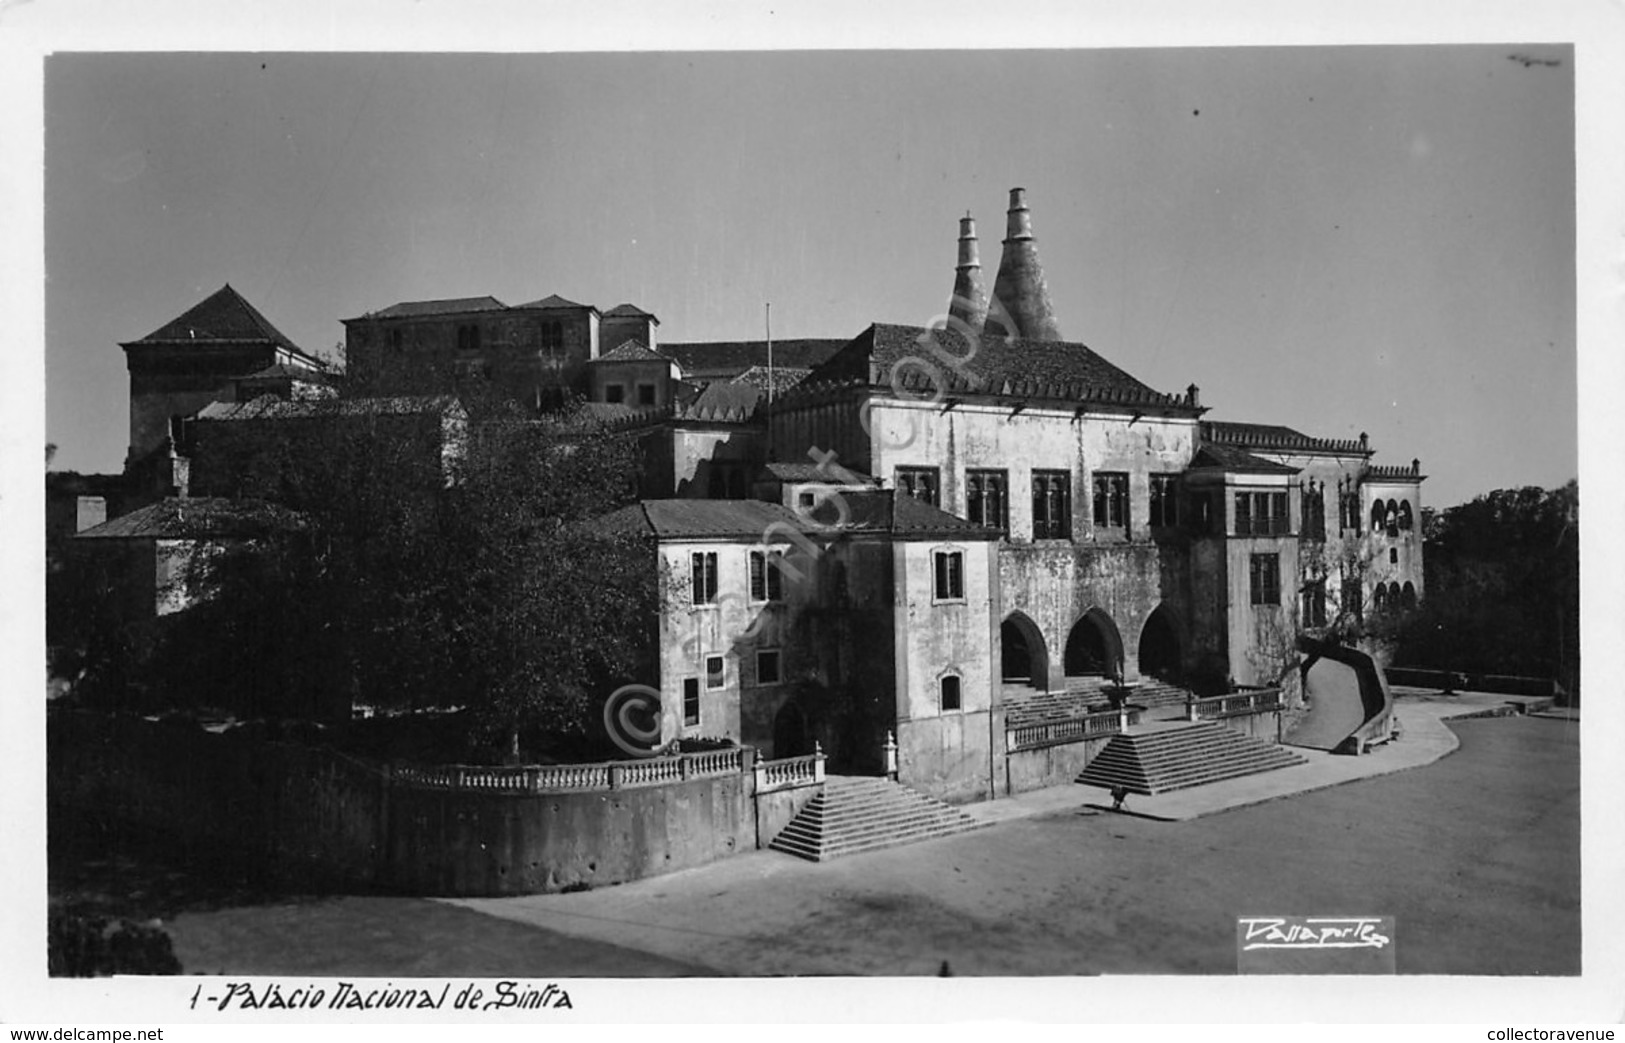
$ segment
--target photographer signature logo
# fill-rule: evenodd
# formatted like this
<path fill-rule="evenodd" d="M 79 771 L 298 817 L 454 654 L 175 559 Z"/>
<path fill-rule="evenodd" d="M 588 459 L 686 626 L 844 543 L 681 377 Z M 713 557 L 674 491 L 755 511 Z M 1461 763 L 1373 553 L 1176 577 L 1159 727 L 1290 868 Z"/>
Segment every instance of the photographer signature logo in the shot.
<path fill-rule="evenodd" d="M 1392 938 L 1380 932 L 1384 925 L 1382 917 L 1242 917 L 1237 921 L 1242 931 L 1242 951 L 1278 949 L 1383 949 L 1391 944 Z"/>

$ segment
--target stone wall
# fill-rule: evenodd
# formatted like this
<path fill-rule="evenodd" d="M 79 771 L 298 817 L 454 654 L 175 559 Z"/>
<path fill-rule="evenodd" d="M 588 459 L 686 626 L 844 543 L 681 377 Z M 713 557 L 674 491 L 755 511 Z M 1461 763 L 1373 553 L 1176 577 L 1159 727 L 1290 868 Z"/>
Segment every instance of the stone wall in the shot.
<path fill-rule="evenodd" d="M 222 855 L 300 887 L 383 890 L 426 895 L 496 895 L 547 892 L 578 884 L 608 885 L 699 865 L 764 844 L 818 791 L 815 785 L 793 785 L 765 795 L 759 808 L 747 750 L 745 770 L 645 786 L 553 793 L 435 787 L 395 777 L 387 767 L 296 743 L 208 733 L 194 725 L 156 723 L 137 718 L 56 711 L 48 720 L 48 802 L 51 815 L 100 818 L 116 829 L 135 827 L 167 838 L 185 860 L 209 865 Z"/>

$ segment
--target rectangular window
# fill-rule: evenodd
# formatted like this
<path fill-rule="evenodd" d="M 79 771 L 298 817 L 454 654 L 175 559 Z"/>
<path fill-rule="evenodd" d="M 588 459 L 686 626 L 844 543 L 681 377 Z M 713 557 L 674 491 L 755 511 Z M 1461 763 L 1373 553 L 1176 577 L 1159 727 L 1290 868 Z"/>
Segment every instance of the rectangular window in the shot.
<path fill-rule="evenodd" d="M 1283 535 L 1290 532 L 1290 519 L 1287 492 L 1270 493 L 1270 507 L 1269 511 L 1271 535 Z"/>
<path fill-rule="evenodd" d="M 1304 627 L 1324 627 L 1326 623 L 1326 586 L 1324 581 L 1307 583 L 1301 591 L 1301 622 Z"/>
<path fill-rule="evenodd" d="M 781 654 L 779 650 L 761 650 L 757 652 L 756 665 L 756 674 L 757 684 L 762 686 L 779 684 L 781 680 Z"/>
<path fill-rule="evenodd" d="M 692 603 L 698 605 L 717 604 L 717 556 L 715 552 L 697 553 L 691 555 L 692 593 Z"/>
<path fill-rule="evenodd" d="M 654 405 L 656 402 L 656 386 L 653 384 L 641 383 L 637 386 L 638 405 Z"/>
<path fill-rule="evenodd" d="M 396 351 L 400 351 L 403 346 L 403 333 L 401 329 L 397 328 L 391 330 L 389 335 L 391 348 Z"/>
<path fill-rule="evenodd" d="M 986 527 L 1004 530 L 1008 529 L 1008 485 L 1007 472 L 1000 470 L 967 470 L 967 520 Z"/>
<path fill-rule="evenodd" d="M 1277 554 L 1253 554 L 1250 560 L 1250 600 L 1252 605 L 1278 605 L 1280 600 L 1279 561 Z"/>
<path fill-rule="evenodd" d="M 616 383 L 605 385 L 605 401 L 608 403 L 624 403 L 625 393 L 624 385 Z"/>
<path fill-rule="evenodd" d="M 1032 479 L 1033 539 L 1069 539 L 1071 535 L 1070 525 L 1071 519 L 1070 472 L 1053 470 L 1034 470 Z"/>
<path fill-rule="evenodd" d="M 1093 512 L 1096 529 L 1119 530 L 1126 532 L 1128 527 L 1128 479 L 1126 474 L 1118 473 L 1097 472 L 1094 478 L 1093 495 Z"/>
<path fill-rule="evenodd" d="M 1236 534 L 1259 536 L 1287 534 L 1290 530 L 1287 494 L 1283 492 L 1239 492 L 1235 494 L 1236 510 Z"/>
<path fill-rule="evenodd" d="M 960 677 L 952 675 L 942 677 L 940 684 L 941 711 L 959 711 L 962 707 L 960 685 Z"/>
<path fill-rule="evenodd" d="M 755 602 L 777 602 L 783 599 L 783 584 L 780 559 L 784 556 L 781 551 L 766 552 L 760 551 L 750 551 L 750 599 Z"/>
<path fill-rule="evenodd" d="M 718 655 L 706 656 L 705 662 L 706 674 L 706 688 L 713 689 L 724 687 L 726 680 L 725 660 L 723 656 Z"/>
<path fill-rule="evenodd" d="M 683 682 L 683 721 L 685 726 L 694 726 L 699 724 L 700 716 L 699 680 L 695 678 L 686 678 Z"/>
<path fill-rule="evenodd" d="M 896 471 L 896 488 L 915 499 L 937 507 L 940 503 L 940 490 L 939 469 L 933 468 L 899 467 Z"/>
<path fill-rule="evenodd" d="M 956 600 L 963 599 L 963 553 L 958 551 L 939 551 L 934 554 L 935 570 L 934 596 L 936 600 Z"/>
<path fill-rule="evenodd" d="M 1312 541 L 1323 541 L 1325 537 L 1325 511 L 1323 487 L 1306 486 L 1302 491 L 1301 498 L 1302 520 L 1302 533 L 1305 538 Z"/>
<path fill-rule="evenodd" d="M 1176 476 L 1172 475 L 1155 474 L 1150 476 L 1150 526 L 1155 527 L 1173 527 L 1179 525 L 1178 510 L 1178 481 Z"/>

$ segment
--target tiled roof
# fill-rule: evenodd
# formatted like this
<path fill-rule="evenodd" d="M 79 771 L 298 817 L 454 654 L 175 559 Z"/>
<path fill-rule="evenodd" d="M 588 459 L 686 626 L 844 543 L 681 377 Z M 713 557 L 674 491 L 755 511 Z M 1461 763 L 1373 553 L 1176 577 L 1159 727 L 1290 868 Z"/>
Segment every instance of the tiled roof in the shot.
<path fill-rule="evenodd" d="M 764 391 L 771 385 L 776 395 L 796 386 L 813 371 L 808 368 L 795 368 L 774 366 L 769 380 L 769 370 L 764 366 L 753 366 L 733 378 L 730 382 L 748 384 Z"/>
<path fill-rule="evenodd" d="M 829 381 L 858 380 L 874 385 L 891 385 L 894 366 L 906 359 L 948 359 L 964 361 L 936 364 L 931 370 L 916 364 L 905 365 L 897 382 L 905 392 L 995 395 L 1000 397 L 1162 407 L 1198 412 L 1186 396 L 1161 393 L 1145 385 L 1080 343 L 1003 338 L 985 339 L 973 347 L 956 331 L 875 323 L 814 371 L 801 386 L 811 388 Z"/>
<path fill-rule="evenodd" d="M 299 528 L 303 522 L 299 514 L 282 506 L 261 501 L 206 497 L 202 498 L 168 498 L 85 530 L 76 535 L 76 539 L 122 538 L 179 538 L 244 537 Z"/>
<path fill-rule="evenodd" d="M 226 343 L 273 344 L 319 363 L 315 358 L 296 345 L 278 330 L 228 283 L 180 316 L 139 340 L 125 344 Z"/>
<path fill-rule="evenodd" d="M 753 500 L 662 499 L 646 500 L 610 514 L 594 523 L 595 529 L 607 532 L 631 532 L 649 534 L 665 538 L 736 537 L 758 540 L 774 526 L 790 525 L 799 529 L 801 525 L 795 513 L 780 504 Z"/>
<path fill-rule="evenodd" d="M 379 311 L 367 313 L 363 318 L 400 318 L 458 314 L 502 310 L 506 310 L 508 306 L 490 295 L 480 297 L 400 302 Z"/>
<path fill-rule="evenodd" d="M 687 375 L 735 376 L 757 365 L 765 366 L 767 362 L 767 341 L 747 341 L 662 343 L 655 350 L 677 360 Z M 775 339 L 772 343 L 775 368 L 812 368 L 824 362 L 848 343 L 849 339 Z"/>
<path fill-rule="evenodd" d="M 535 309 L 576 309 L 589 308 L 596 310 L 593 306 L 578 303 L 564 298 L 555 293 L 546 297 L 520 305 L 517 307 Z"/>
<path fill-rule="evenodd" d="M 825 469 L 812 462 L 771 462 L 763 465 L 763 473 L 770 479 L 785 482 L 820 482 L 830 484 L 877 484 L 878 480 L 868 475 L 846 470 L 837 471 L 833 468 Z"/>
<path fill-rule="evenodd" d="M 236 379 L 240 381 L 253 381 L 290 379 L 322 384 L 332 384 L 332 377 L 326 372 L 309 368 L 279 363 Z"/>
<path fill-rule="evenodd" d="M 1001 532 L 957 517 L 896 490 L 878 490 L 870 492 L 840 493 L 840 500 L 846 505 L 849 521 L 846 528 L 857 531 L 882 531 L 897 536 L 936 536 L 966 539 L 995 540 L 1002 536 Z"/>
<path fill-rule="evenodd" d="M 603 313 L 604 318 L 646 318 L 652 320 L 658 325 L 659 321 L 655 315 L 628 303 L 622 303 Z"/>
<path fill-rule="evenodd" d="M 670 359 L 650 349 L 640 340 L 634 338 L 619 345 L 609 352 L 591 362 L 656 361 L 669 363 Z"/>
<path fill-rule="evenodd" d="M 695 421 L 741 423 L 752 418 L 760 401 L 765 397 L 764 392 L 751 385 L 717 382 L 709 385 L 693 400 L 676 408 L 673 415 L 678 419 Z"/>
<path fill-rule="evenodd" d="M 665 539 L 736 538 L 754 541 L 787 535 L 785 527 L 811 534 L 884 534 L 896 537 L 943 537 L 994 541 L 1002 534 L 959 518 L 893 490 L 841 493 L 847 520 L 838 526 L 809 521 L 783 505 L 764 501 L 680 499 L 645 500 L 594 521 L 594 531 L 651 535 Z"/>
<path fill-rule="evenodd" d="M 267 393 L 247 402 L 212 402 L 197 414 L 198 420 L 221 421 L 305 419 L 338 416 L 404 415 L 461 411 L 461 405 L 454 396 L 407 396 L 372 398 L 332 399 L 317 401 L 289 401 Z"/>
<path fill-rule="evenodd" d="M 1297 450 L 1342 453 L 1358 453 L 1369 454 L 1369 448 L 1356 439 L 1335 440 L 1311 436 L 1286 426 L 1214 421 L 1203 421 L 1200 426 L 1201 440 L 1206 443 L 1223 443 L 1251 448 L 1284 451 Z"/>
<path fill-rule="evenodd" d="M 1196 453 L 1190 465 L 1191 468 L 1216 468 L 1229 472 L 1280 474 L 1296 474 L 1299 470 L 1254 455 L 1241 448 L 1222 445 L 1203 445 Z"/>

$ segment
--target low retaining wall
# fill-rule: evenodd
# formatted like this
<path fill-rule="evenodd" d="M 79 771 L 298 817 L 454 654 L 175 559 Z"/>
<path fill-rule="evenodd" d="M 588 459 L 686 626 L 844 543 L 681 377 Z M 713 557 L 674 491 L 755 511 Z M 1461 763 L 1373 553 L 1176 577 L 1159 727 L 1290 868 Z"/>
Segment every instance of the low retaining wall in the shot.
<path fill-rule="evenodd" d="M 1555 681 L 1541 678 L 1400 667 L 1389 667 L 1384 670 L 1389 683 L 1417 687 L 1476 691 L 1537 697 L 1555 697 L 1560 694 Z"/>
<path fill-rule="evenodd" d="M 465 896 L 523 894 L 616 883 L 698 865 L 765 844 L 822 786 L 822 757 L 760 763 L 748 748 L 604 765 L 486 768 L 391 769 L 330 750 L 207 733 L 196 727 L 90 714 L 52 713 L 48 722 L 49 803 L 53 814 L 87 814 L 160 832 L 181 845 L 183 856 L 225 853 L 307 886 L 374 888 L 408 893 Z"/>

